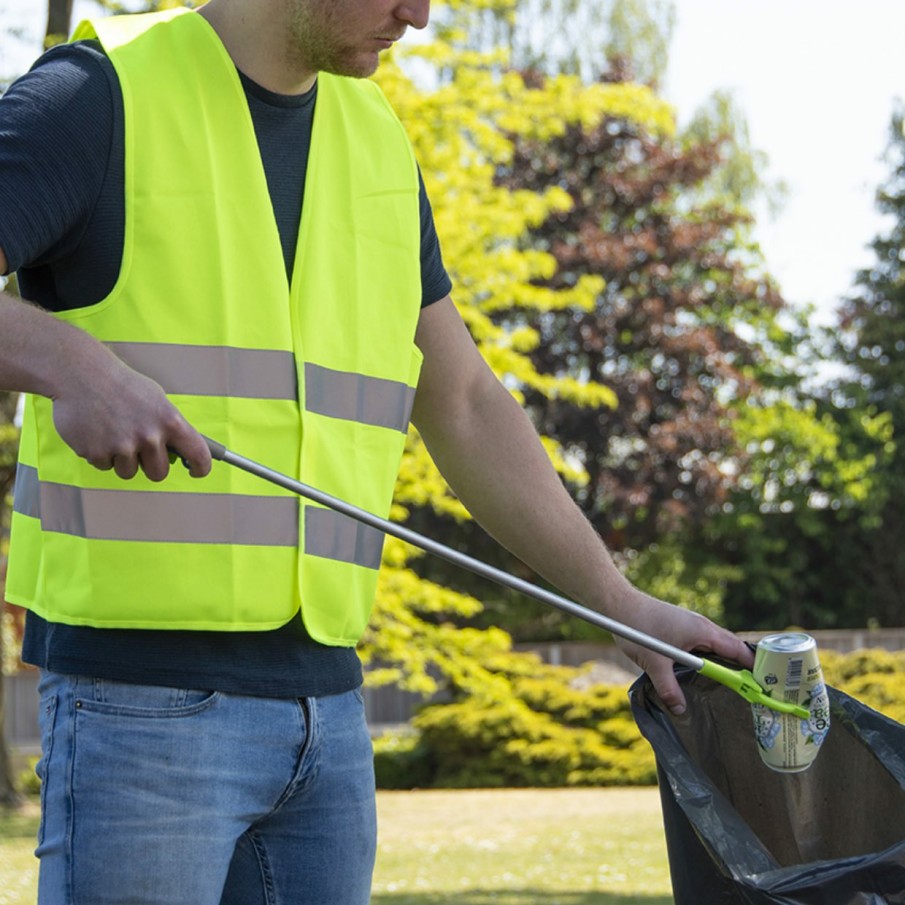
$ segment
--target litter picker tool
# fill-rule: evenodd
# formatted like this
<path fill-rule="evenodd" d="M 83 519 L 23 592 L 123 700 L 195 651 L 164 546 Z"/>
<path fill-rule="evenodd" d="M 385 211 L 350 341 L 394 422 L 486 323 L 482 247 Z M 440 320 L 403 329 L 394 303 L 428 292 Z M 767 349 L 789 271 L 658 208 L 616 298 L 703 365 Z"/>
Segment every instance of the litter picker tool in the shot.
<path fill-rule="evenodd" d="M 385 519 L 229 450 L 219 442 L 205 438 L 214 459 L 231 465 L 408 543 L 449 562 L 578 618 L 631 642 L 667 657 L 733 690 L 748 702 L 808 720 L 809 710 L 787 701 L 774 699 L 763 690 L 750 671 L 729 668 L 678 648 L 587 608 L 567 598 L 537 586 L 402 526 Z"/>

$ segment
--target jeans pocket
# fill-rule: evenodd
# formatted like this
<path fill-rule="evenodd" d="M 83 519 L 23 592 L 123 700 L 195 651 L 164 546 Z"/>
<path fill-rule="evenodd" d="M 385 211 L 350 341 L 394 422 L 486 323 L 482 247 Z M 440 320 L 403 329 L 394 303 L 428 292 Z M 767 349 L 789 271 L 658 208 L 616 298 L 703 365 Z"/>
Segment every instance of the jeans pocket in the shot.
<path fill-rule="evenodd" d="M 213 706 L 221 695 L 216 691 L 135 684 L 103 679 L 90 679 L 83 682 L 77 690 L 76 708 L 82 712 L 103 713 L 124 717 L 165 718 L 188 717 L 202 712 Z"/>
<path fill-rule="evenodd" d="M 41 739 L 41 757 L 36 765 L 35 770 L 40 782 L 40 796 L 41 814 L 37 837 L 37 842 L 39 846 L 43 843 L 45 831 L 47 789 L 50 776 L 49 768 L 53 749 L 58 701 L 58 695 L 50 695 L 40 700 L 39 724 Z"/>

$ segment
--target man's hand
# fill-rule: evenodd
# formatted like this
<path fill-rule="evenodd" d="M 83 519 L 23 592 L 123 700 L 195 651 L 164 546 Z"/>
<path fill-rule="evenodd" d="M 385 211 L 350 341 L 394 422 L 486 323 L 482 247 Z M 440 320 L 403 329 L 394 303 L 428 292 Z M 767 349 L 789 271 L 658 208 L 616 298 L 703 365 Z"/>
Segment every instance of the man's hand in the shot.
<path fill-rule="evenodd" d="M 719 627 L 705 617 L 674 605 L 668 604 L 632 588 L 631 599 L 627 600 L 621 616 L 615 617 L 637 629 L 684 650 L 705 654 L 710 653 L 746 668 L 753 667 L 754 655 L 745 643 L 732 633 Z M 686 709 L 686 701 L 673 671 L 673 661 L 630 642 L 617 638 L 617 644 L 626 655 L 648 674 L 660 698 L 673 714 L 680 715 Z"/>
<path fill-rule="evenodd" d="M 55 318 L 40 309 L 0 292 L 0 389 L 42 395 L 52 400 L 54 423 L 63 440 L 81 457 L 99 469 L 112 470 L 126 480 L 141 470 L 153 481 L 162 481 L 168 473 L 170 449 L 183 459 L 193 477 L 204 477 L 211 469 L 211 456 L 206 443 L 167 398 L 160 385 L 124 364 L 111 350 L 84 331 Z M 5 259 L 0 249 L 0 273 L 5 267 Z"/>
<path fill-rule="evenodd" d="M 211 470 L 211 456 L 206 443 L 169 400 L 156 382 L 128 367 L 109 352 L 107 357 L 99 354 L 90 386 L 80 386 L 76 380 L 52 398 L 54 423 L 61 437 L 76 453 L 98 469 L 115 471 L 120 478 L 131 479 L 140 469 L 151 481 L 162 481 L 169 472 L 171 450 L 181 458 L 193 477 L 205 477 Z"/>

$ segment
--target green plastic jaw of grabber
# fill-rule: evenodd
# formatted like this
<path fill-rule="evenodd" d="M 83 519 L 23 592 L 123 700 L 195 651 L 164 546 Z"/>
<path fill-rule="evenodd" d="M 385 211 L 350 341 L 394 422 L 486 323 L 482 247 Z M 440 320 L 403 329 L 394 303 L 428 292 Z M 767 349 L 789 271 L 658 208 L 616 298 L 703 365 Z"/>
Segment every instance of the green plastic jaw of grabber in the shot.
<path fill-rule="evenodd" d="M 801 719 L 807 720 L 810 716 L 809 711 L 804 707 L 785 701 L 777 700 L 769 696 L 761 687 L 750 671 L 746 669 L 738 670 L 728 668 L 703 658 L 703 664 L 699 672 L 703 675 L 730 688 L 751 703 L 759 704 L 779 712 L 793 715 Z"/>

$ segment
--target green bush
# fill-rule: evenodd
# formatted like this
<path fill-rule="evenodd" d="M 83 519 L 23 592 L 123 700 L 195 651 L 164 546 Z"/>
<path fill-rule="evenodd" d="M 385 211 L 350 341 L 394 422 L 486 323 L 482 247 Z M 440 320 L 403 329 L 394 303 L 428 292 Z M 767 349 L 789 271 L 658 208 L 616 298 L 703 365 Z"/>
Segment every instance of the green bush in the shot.
<path fill-rule="evenodd" d="M 820 652 L 820 658 L 826 682 L 893 720 L 905 723 L 905 651 L 891 652 L 880 649 L 858 650 L 844 655 L 832 651 Z"/>
<path fill-rule="evenodd" d="M 426 752 L 417 733 L 410 731 L 385 733 L 374 741 L 374 760 L 376 783 L 378 788 L 389 790 L 413 789 L 430 785 L 431 778 Z"/>
<path fill-rule="evenodd" d="M 452 703 L 427 707 L 412 720 L 418 737 L 375 742 L 380 762 L 378 784 L 382 788 L 410 788 L 415 786 L 441 788 L 509 787 L 541 787 L 654 784 L 655 766 L 652 751 L 632 721 L 626 686 L 580 686 L 583 670 L 543 665 L 535 655 L 512 653 L 495 657 L 491 665 L 495 683 L 492 691 L 463 694 Z M 509 693 L 500 696 L 501 681 Z"/>
<path fill-rule="evenodd" d="M 656 781 L 653 753 L 629 716 L 626 696 L 625 714 L 594 721 L 591 715 L 580 720 L 534 709 L 521 698 L 499 703 L 470 698 L 455 704 L 428 708 L 416 718 L 415 723 L 431 762 L 435 787 L 540 787 L 650 784 Z M 593 698 L 594 689 L 578 693 Z"/>
<path fill-rule="evenodd" d="M 38 757 L 31 757 L 28 762 L 28 768 L 19 773 L 17 786 L 20 792 L 31 795 L 40 795 L 41 782 L 35 770 L 36 765 L 38 761 Z"/>
<path fill-rule="evenodd" d="M 632 720 L 626 686 L 589 685 L 582 669 L 547 666 L 532 654 L 497 654 L 485 665 L 495 679 L 492 688 L 460 694 L 452 703 L 427 707 L 412 720 L 412 731 L 375 740 L 375 759 L 378 787 L 387 789 L 432 788 L 601 786 L 654 784 L 656 780 L 655 756 Z M 831 651 L 820 652 L 826 682 L 893 719 L 905 723 L 905 654 L 873 649 L 844 655 Z"/>
<path fill-rule="evenodd" d="M 829 684 L 839 687 L 850 679 L 873 673 L 891 673 L 902 672 L 905 667 L 905 651 L 893 652 L 882 649 L 864 649 L 845 654 L 834 651 L 820 651 L 820 659 L 824 674 Z"/>

